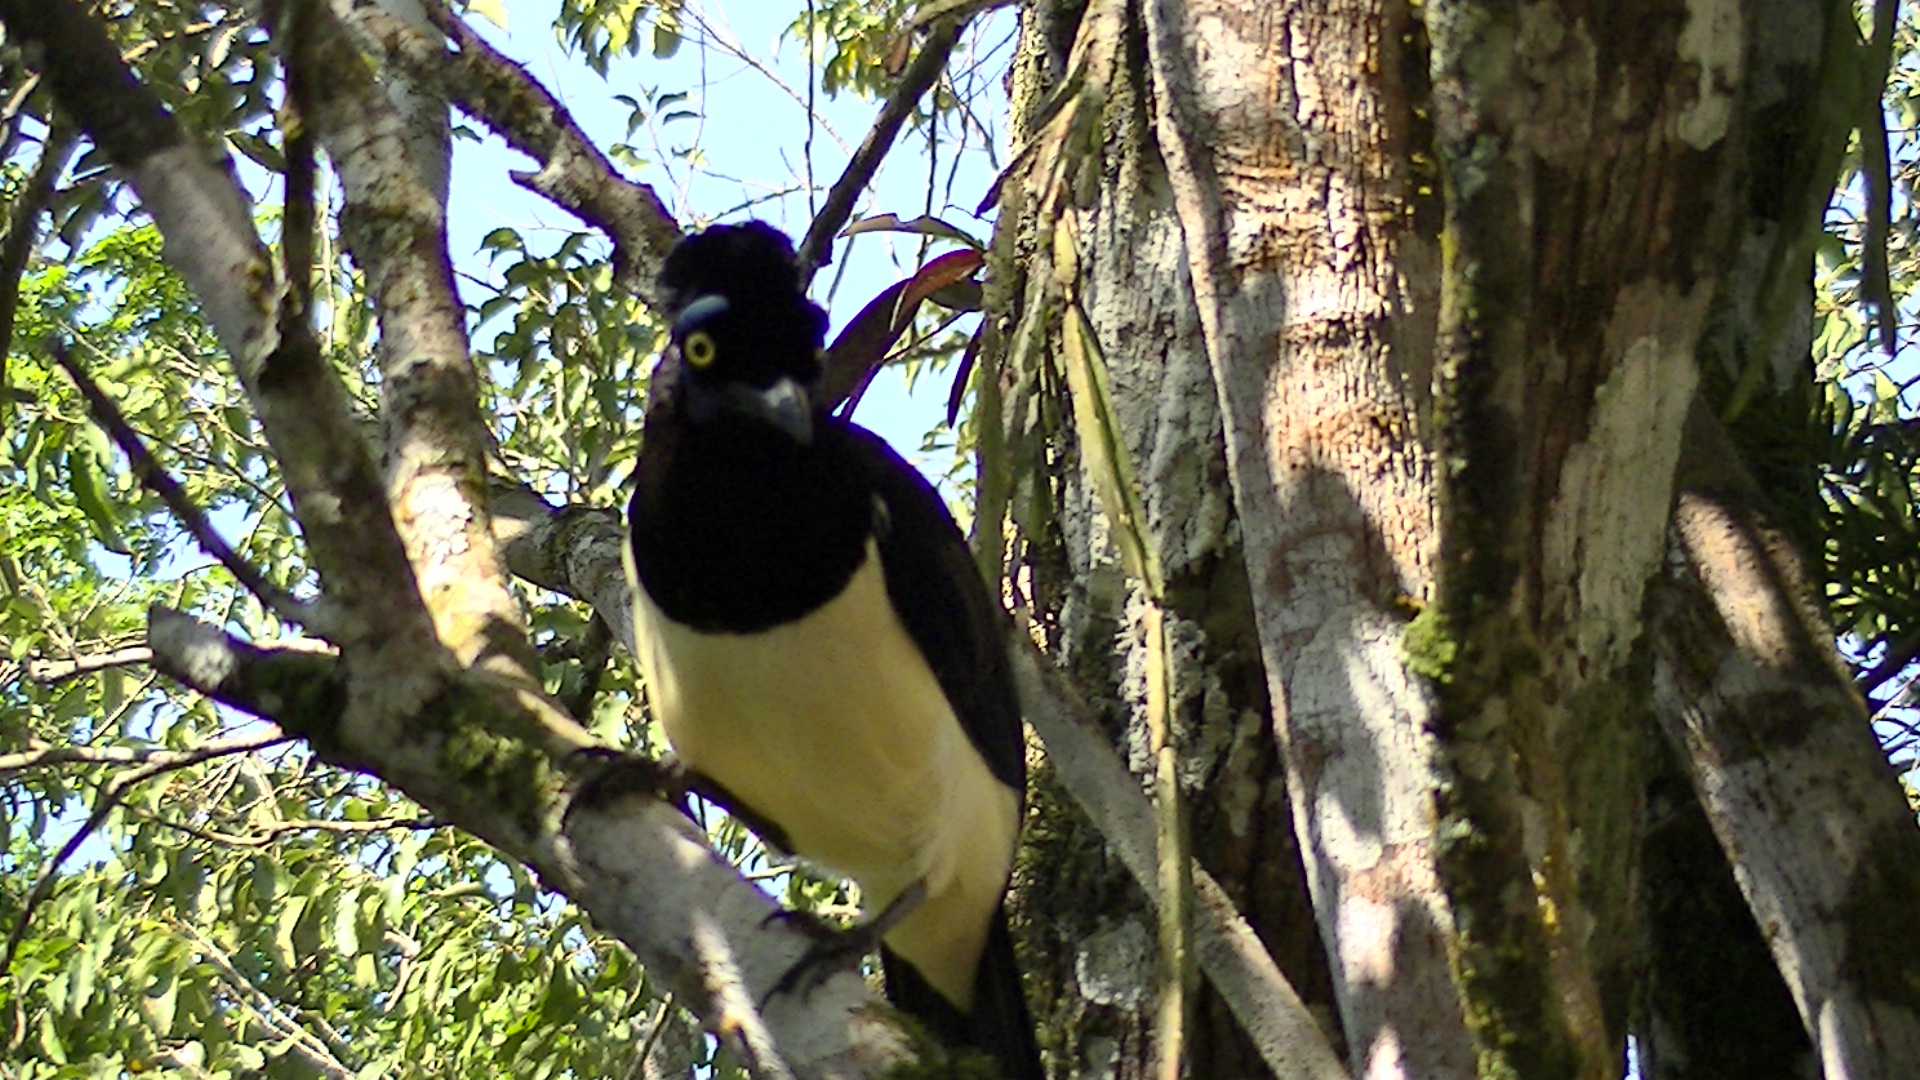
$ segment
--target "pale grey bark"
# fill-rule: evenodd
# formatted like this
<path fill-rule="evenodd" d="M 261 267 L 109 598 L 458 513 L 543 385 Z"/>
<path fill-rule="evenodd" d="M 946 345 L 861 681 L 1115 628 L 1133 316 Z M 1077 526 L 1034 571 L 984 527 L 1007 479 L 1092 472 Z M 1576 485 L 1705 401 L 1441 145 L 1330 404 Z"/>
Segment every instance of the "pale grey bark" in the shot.
<path fill-rule="evenodd" d="M 1399 245 L 1376 232 L 1362 208 L 1386 193 L 1368 189 L 1381 180 L 1308 159 L 1301 188 L 1326 192 L 1301 208 L 1318 220 L 1294 238 L 1302 247 L 1288 260 L 1261 255 L 1263 238 L 1282 226 L 1274 175 L 1255 163 L 1253 147 L 1304 149 L 1339 133 L 1318 127 L 1377 108 L 1359 76 L 1371 59 L 1352 22 L 1292 11 L 1291 33 L 1315 41 L 1310 53 L 1287 54 L 1277 25 L 1243 5 L 1179 6 L 1154 0 L 1145 6 L 1158 142 L 1167 163 L 1192 291 L 1223 419 L 1227 460 L 1274 715 L 1319 920 L 1356 1076 L 1473 1076 L 1474 1060 L 1446 959 L 1452 920 L 1433 869 L 1435 748 L 1426 730 L 1432 704 L 1399 653 L 1403 616 L 1389 607 L 1392 596 L 1423 595 L 1433 536 L 1425 454 L 1418 442 L 1422 337 L 1431 334 L 1432 309 L 1398 292 L 1389 253 Z M 1400 255 L 1415 289 L 1431 255 L 1409 236 Z M 1359 265 L 1325 256 L 1357 245 L 1371 264 Z M 1336 326 L 1353 337 L 1343 348 L 1330 339 Z"/>
<path fill-rule="evenodd" d="M 1790 542 L 1761 515 L 1757 498 L 1708 416 L 1699 414 L 1674 518 L 1669 587 L 1661 593 L 1662 634 L 1655 649 L 1655 705 L 1685 764 L 1708 820 L 1724 848 L 1810 1036 L 1824 1075 L 1832 1080 L 1907 1076 L 1920 1058 L 1920 993 L 1891 943 L 1920 908 L 1920 841 L 1913 815 L 1871 733 L 1857 692 L 1831 649 L 1832 634 L 1814 609 Z"/>

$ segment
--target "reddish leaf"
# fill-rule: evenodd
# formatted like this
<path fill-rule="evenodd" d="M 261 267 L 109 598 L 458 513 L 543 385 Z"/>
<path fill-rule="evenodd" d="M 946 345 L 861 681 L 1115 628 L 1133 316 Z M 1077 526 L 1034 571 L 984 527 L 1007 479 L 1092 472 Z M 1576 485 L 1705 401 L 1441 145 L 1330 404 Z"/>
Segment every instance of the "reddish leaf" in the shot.
<path fill-rule="evenodd" d="M 881 366 L 887 353 L 911 325 L 922 303 L 933 293 L 971 277 L 983 263 L 983 254 L 973 248 L 950 252 L 928 261 L 912 276 L 886 288 L 862 309 L 828 348 L 820 395 L 829 409 L 837 409 Z"/>

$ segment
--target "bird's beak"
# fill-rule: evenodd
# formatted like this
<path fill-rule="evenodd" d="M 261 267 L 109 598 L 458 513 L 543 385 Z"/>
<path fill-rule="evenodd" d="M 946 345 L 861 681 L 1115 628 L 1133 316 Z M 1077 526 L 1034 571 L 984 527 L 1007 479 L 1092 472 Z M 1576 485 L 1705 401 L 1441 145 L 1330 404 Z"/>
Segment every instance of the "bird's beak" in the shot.
<path fill-rule="evenodd" d="M 810 395 L 805 387 L 790 377 L 783 376 L 765 389 L 736 383 L 704 386 L 689 379 L 684 386 L 690 418 L 696 421 L 708 421 L 723 415 L 746 417 L 767 424 L 784 433 L 801 445 L 810 445 L 813 435 L 813 419 Z"/>
<path fill-rule="evenodd" d="M 810 445 L 813 435 L 813 417 L 810 395 L 805 387 L 790 377 L 783 376 L 765 390 L 741 385 L 731 385 L 726 388 L 730 407 L 738 413 L 759 419 L 782 431 L 802 445 Z"/>

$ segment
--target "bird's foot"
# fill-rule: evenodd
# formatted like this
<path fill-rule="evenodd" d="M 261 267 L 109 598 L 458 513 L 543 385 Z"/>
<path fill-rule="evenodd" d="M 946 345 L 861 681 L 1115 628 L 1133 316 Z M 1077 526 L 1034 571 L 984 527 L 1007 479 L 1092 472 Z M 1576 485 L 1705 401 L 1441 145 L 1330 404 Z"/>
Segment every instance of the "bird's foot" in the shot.
<path fill-rule="evenodd" d="M 685 810 L 687 794 L 696 787 L 692 772 L 674 758 L 652 758 L 596 746 L 576 751 L 568 763 L 569 769 L 578 779 L 570 807 L 602 808 L 627 795 L 647 795 L 663 799 Z"/>
<path fill-rule="evenodd" d="M 811 913 L 782 909 L 768 916 L 767 922 L 778 920 L 785 922 L 812 938 L 810 947 L 777 981 L 760 1003 L 763 1007 L 776 996 L 797 991 L 804 997 L 836 971 L 854 964 L 878 947 L 885 935 L 893 929 L 926 898 L 925 882 L 916 881 L 898 895 L 874 919 L 845 930 L 835 928 Z"/>

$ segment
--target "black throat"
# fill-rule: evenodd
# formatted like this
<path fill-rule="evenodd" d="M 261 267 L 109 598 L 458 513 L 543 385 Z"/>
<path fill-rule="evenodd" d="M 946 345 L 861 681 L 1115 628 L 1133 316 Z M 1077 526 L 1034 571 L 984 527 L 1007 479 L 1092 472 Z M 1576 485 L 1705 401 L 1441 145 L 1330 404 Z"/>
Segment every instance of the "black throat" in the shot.
<path fill-rule="evenodd" d="M 873 523 L 873 494 L 845 459 L 845 436 L 831 420 L 821 423 L 812 444 L 802 445 L 758 422 L 728 417 L 694 425 L 668 416 L 649 420 L 636 471 L 636 489 L 629 506 L 630 539 L 639 584 L 667 619 L 703 632 L 752 633 L 797 620 L 839 594 L 864 559 Z"/>

